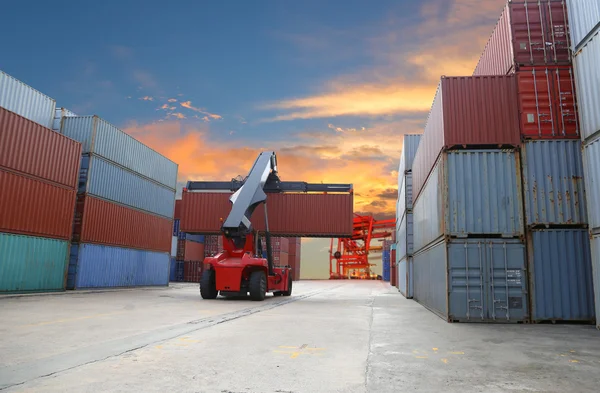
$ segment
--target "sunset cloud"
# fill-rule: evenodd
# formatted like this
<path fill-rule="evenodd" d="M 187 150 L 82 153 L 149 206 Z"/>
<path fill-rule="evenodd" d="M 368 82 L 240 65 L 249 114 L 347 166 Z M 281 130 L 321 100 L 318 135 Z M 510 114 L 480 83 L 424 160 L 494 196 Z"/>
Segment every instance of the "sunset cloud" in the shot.
<path fill-rule="evenodd" d="M 177 102 L 177 99 L 173 98 L 169 98 L 171 99 L 168 99 L 169 104 L 170 103 Z"/>
<path fill-rule="evenodd" d="M 191 101 L 187 100 L 189 101 L 182 102 L 179 104 L 183 107 L 191 110 L 205 115 L 203 119 L 207 119 L 204 121 L 210 121 L 211 119 L 216 120 L 221 120 L 222 116 L 208 112 L 206 110 L 202 108 L 198 108 L 193 106 Z"/>
<path fill-rule="evenodd" d="M 150 96 L 145 96 L 140 98 L 139 99 L 139 100 L 148 101 L 154 101 L 154 98 Z"/>

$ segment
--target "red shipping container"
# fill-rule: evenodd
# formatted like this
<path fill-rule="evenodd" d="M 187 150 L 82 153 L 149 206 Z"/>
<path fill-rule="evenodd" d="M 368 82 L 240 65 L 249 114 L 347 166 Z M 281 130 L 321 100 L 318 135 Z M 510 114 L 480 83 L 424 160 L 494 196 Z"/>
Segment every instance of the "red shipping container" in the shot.
<path fill-rule="evenodd" d="M 72 241 L 78 243 L 90 243 L 157 251 L 170 252 L 172 236 L 172 220 L 137 210 L 87 195 L 78 195 Z"/>
<path fill-rule="evenodd" d="M 277 194 L 273 193 L 268 195 L 267 204 L 270 231 L 273 235 L 280 236 L 344 237 L 352 236 L 353 218 L 353 194 Z M 183 192 L 182 213 L 180 224 L 181 231 L 191 233 L 218 234 L 222 224 L 231 210 L 230 193 Z M 265 231 L 264 209 L 262 205 L 255 210 L 251 220 L 254 228 L 260 231 Z"/>
<path fill-rule="evenodd" d="M 181 217 L 181 210 L 182 202 L 180 199 L 176 199 L 175 202 L 174 215 L 174 219 L 180 219 Z"/>
<path fill-rule="evenodd" d="M 63 185 L 74 189 L 77 188 L 81 154 L 81 144 L 75 141 L 5 109 L 0 106 L 0 166 L 9 169 Z"/>
<path fill-rule="evenodd" d="M 545 67 L 523 67 L 516 73 L 518 84 L 518 90 L 521 131 L 524 138 L 538 139 L 565 138 L 580 139 L 576 104 L 575 86 L 572 66 L 561 66 Z"/>
<path fill-rule="evenodd" d="M 181 260 L 188 261 L 203 261 L 205 254 L 205 244 L 186 240 L 179 240 L 178 247 L 177 258 Z"/>
<path fill-rule="evenodd" d="M 442 77 L 417 151 L 413 163 L 413 204 L 417 198 L 440 153 L 445 149 L 470 146 L 481 147 L 520 146 L 520 135 L 516 76 L 505 76 L 447 77 Z"/>
<path fill-rule="evenodd" d="M 504 75 L 514 72 L 523 66 L 571 65 L 570 41 L 566 6 L 564 0 L 542 0 L 540 1 L 514 1 L 507 3 L 474 71 L 474 75 Z"/>
<path fill-rule="evenodd" d="M 391 269 L 390 282 L 392 286 L 396 287 L 398 286 L 397 281 L 397 275 L 396 254 L 396 250 L 395 248 L 391 250 L 391 258 L 390 263 Z"/>
<path fill-rule="evenodd" d="M 183 281 L 186 282 L 192 282 L 199 283 L 202 275 L 203 264 L 202 261 L 183 261 L 184 270 Z"/>
<path fill-rule="evenodd" d="M 0 168 L 0 232 L 28 235 L 69 240 L 71 235 L 76 195 L 76 190 L 6 170 Z"/>

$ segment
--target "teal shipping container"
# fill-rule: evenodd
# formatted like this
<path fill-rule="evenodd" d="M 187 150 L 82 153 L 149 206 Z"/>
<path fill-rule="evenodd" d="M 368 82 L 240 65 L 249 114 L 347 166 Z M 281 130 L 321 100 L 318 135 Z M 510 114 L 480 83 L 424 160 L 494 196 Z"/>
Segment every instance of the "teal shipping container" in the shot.
<path fill-rule="evenodd" d="M 0 233 L 0 293 L 42 292 L 53 291 L 61 291 L 65 289 L 65 278 L 70 242 L 53 239 L 29 236 Z"/>

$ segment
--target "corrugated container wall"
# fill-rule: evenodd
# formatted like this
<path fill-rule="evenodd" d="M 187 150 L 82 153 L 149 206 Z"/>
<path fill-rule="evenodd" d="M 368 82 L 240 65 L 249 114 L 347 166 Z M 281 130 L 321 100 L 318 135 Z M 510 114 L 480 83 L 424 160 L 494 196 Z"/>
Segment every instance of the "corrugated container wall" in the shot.
<path fill-rule="evenodd" d="M 415 254 L 413 258 L 414 270 L 414 299 L 432 311 L 450 322 L 506 322 L 514 323 L 527 321 L 529 317 L 527 302 L 527 276 L 524 245 L 517 239 L 458 239 L 448 242 L 443 240 Z"/>
<path fill-rule="evenodd" d="M 600 22 L 600 2 L 597 0 L 566 0 L 568 11 L 569 23 L 572 47 L 577 48 L 590 32 L 596 28 Z"/>
<path fill-rule="evenodd" d="M 186 240 L 178 240 L 178 249 L 177 254 L 178 260 L 191 261 L 203 261 L 204 259 L 205 247 L 203 243 L 199 243 Z"/>
<path fill-rule="evenodd" d="M 600 328 L 600 235 L 596 235 L 591 237 L 591 250 L 593 279 L 595 304 L 596 325 L 599 330 Z"/>
<path fill-rule="evenodd" d="M 567 12 L 564 0 L 513 1 L 507 3 L 494 30 L 487 43 L 473 74 L 476 75 L 504 75 L 513 72 L 521 66 L 567 64 L 571 62 Z"/>
<path fill-rule="evenodd" d="M 524 234 L 520 171 L 517 153 L 513 150 L 460 150 L 445 152 L 440 158 L 414 207 L 414 249 L 418 250 L 435 241 L 442 235 L 458 237 L 465 237 L 496 234 L 506 237 L 516 237 Z"/>
<path fill-rule="evenodd" d="M 405 213 L 400 222 L 399 227 L 397 238 L 397 254 L 399 259 L 403 259 L 408 255 L 412 255 L 413 251 L 413 239 L 414 237 L 413 232 L 414 228 L 413 223 L 413 213 Z"/>
<path fill-rule="evenodd" d="M 413 185 L 412 177 L 412 173 L 409 173 L 404 176 L 405 179 L 399 187 L 399 193 L 397 209 L 397 217 L 400 218 L 407 209 L 413 209 L 413 190 L 412 183 Z"/>
<path fill-rule="evenodd" d="M 406 257 L 398 262 L 398 284 L 399 292 L 408 299 L 413 298 L 413 257 Z"/>
<path fill-rule="evenodd" d="M 171 242 L 172 220 L 159 216 L 147 213 L 86 195 L 78 195 L 73 231 L 73 242 L 80 243 L 90 243 L 166 252 L 170 252 Z"/>
<path fill-rule="evenodd" d="M 577 97 L 579 109 L 580 124 L 582 139 L 586 141 L 594 138 L 596 133 L 600 132 L 600 87 L 600 50 L 600 24 L 592 35 L 582 46 L 577 52 L 574 57 L 574 67 L 577 91 Z"/>
<path fill-rule="evenodd" d="M 268 196 L 267 206 L 270 232 L 275 236 L 300 237 L 348 237 L 352 236 L 353 220 L 353 194 L 281 194 L 273 193 Z M 229 200 L 231 193 L 199 193 L 183 192 L 182 198 L 183 202 L 180 226 L 182 231 L 191 233 L 220 234 L 221 220 L 226 218 L 231 208 Z M 260 231 L 265 231 L 264 209 L 261 207 L 255 210 L 251 220 L 254 228 Z"/>
<path fill-rule="evenodd" d="M 586 195 L 589 226 L 594 232 L 600 232 L 600 135 L 596 140 L 584 145 L 583 158 L 585 178 Z"/>
<path fill-rule="evenodd" d="M 25 176 L 0 169 L 0 231 L 13 233 L 62 239 L 66 240 L 70 239 L 72 228 L 76 191 Z"/>
<path fill-rule="evenodd" d="M 64 117 L 76 117 L 77 115 L 71 111 L 65 108 L 56 108 L 54 117 L 53 121 L 52 130 L 57 131 L 55 132 L 60 132 L 62 119 Z"/>
<path fill-rule="evenodd" d="M 503 145 L 518 146 L 520 142 L 520 134 L 516 80 L 514 76 L 457 77 L 442 77 L 413 164 L 413 202 L 417 199 L 421 190 L 441 151 L 456 146 L 499 146 Z"/>
<path fill-rule="evenodd" d="M 83 155 L 81 162 L 81 171 L 79 187 L 79 193 L 87 193 L 105 199 L 169 218 L 171 219 L 174 211 L 175 191 L 158 184 L 110 162 L 98 156 Z"/>
<path fill-rule="evenodd" d="M 178 165 L 99 117 L 95 116 L 87 116 L 85 117 L 65 117 L 62 122 L 61 133 L 81 142 L 83 146 L 83 153 L 91 153 L 96 154 L 170 188 L 174 190 L 176 186 Z M 171 211 L 168 216 L 173 216 Z"/>
<path fill-rule="evenodd" d="M 565 139 L 569 138 L 580 139 L 579 119 L 576 105 L 575 84 L 572 66 L 539 67 L 524 67 L 516 73 L 518 84 L 519 103 L 521 127 L 521 132 L 524 138 L 531 139 L 547 139 L 558 138 Z"/>
<path fill-rule="evenodd" d="M 65 288 L 65 275 L 69 251 L 69 242 L 45 238 L 0 233 L 0 293 L 13 292 L 59 291 Z"/>
<path fill-rule="evenodd" d="M 412 170 L 412 166 L 417 149 L 421 138 L 421 134 L 407 134 L 403 136 L 403 145 L 400 160 L 398 174 L 398 183 L 399 187 L 401 186 L 404 178 L 405 174 Z"/>
<path fill-rule="evenodd" d="M 73 244 L 71 248 L 67 289 L 122 287 L 143 286 L 161 286 L 168 285 L 169 277 L 169 267 L 170 257 L 168 253 L 132 249 L 90 244 Z"/>
<path fill-rule="evenodd" d="M 59 134 L 32 121 L 0 107 L 0 166 L 33 176 L 38 177 L 73 188 L 77 187 L 78 176 L 81 151 L 81 144 L 71 139 Z"/>
<path fill-rule="evenodd" d="M 581 153 L 581 140 L 548 140 L 546 141 L 531 141 L 524 143 L 522 148 L 523 186 L 525 205 L 526 225 L 583 225 L 588 223 L 584 183 L 584 174 Z"/>
<path fill-rule="evenodd" d="M 48 128 L 52 127 L 52 125 L 56 104 L 55 100 L 43 94 L 13 77 L 0 70 L 0 107 L 4 108 Z"/>
<path fill-rule="evenodd" d="M 532 321 L 592 321 L 595 317 L 592 272 L 592 267 L 590 257 L 590 244 L 588 234 L 585 229 L 553 229 L 532 231 L 528 233 L 528 244 L 532 314 Z"/>

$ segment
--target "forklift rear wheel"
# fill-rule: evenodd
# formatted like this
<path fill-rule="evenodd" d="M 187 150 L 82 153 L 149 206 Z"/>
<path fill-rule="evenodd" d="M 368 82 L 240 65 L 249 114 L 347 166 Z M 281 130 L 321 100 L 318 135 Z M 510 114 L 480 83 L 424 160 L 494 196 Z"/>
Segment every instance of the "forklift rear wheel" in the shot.
<path fill-rule="evenodd" d="M 292 292 L 292 285 L 293 281 L 291 276 L 289 276 L 288 279 L 288 289 L 287 291 L 283 291 L 282 294 L 284 296 L 291 296 Z"/>
<path fill-rule="evenodd" d="M 263 271 L 255 271 L 251 273 L 249 283 L 249 290 L 251 299 L 257 301 L 261 301 L 265 299 L 266 292 L 266 288 L 267 284 L 265 275 Z"/>
<path fill-rule="evenodd" d="M 200 282 L 200 294 L 203 299 L 214 299 L 218 296 L 218 292 L 216 288 L 216 282 L 215 271 L 212 269 L 208 269 L 203 271 L 202 276 Z"/>

